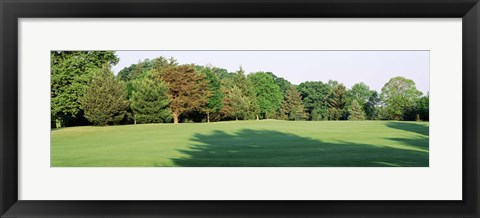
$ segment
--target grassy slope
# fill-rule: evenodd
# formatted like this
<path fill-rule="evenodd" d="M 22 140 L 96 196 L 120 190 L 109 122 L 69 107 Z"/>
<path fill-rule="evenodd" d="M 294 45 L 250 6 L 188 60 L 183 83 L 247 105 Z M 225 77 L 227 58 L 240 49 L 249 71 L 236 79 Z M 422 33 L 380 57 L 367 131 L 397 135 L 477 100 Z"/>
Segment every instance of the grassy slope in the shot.
<path fill-rule="evenodd" d="M 73 127 L 51 131 L 51 161 L 53 167 L 62 166 L 360 166 L 428 166 L 428 123 L 408 122 L 374 121 L 350 122 L 346 121 L 292 122 L 286 121 L 265 120 L 261 121 L 234 121 L 228 122 L 184 124 L 155 124 L 97 127 Z"/>

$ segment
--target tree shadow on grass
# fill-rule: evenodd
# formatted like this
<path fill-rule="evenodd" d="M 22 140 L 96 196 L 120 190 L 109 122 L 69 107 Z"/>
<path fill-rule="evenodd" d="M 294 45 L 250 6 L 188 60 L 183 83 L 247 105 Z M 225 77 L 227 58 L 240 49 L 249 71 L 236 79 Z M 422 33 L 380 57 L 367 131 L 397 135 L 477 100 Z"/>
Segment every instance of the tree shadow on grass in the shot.
<path fill-rule="evenodd" d="M 189 156 L 184 158 L 175 158 L 171 160 L 178 166 L 193 167 L 382 167 L 395 166 L 428 167 L 428 151 L 416 149 L 407 145 L 403 148 L 395 148 L 383 146 L 338 141 L 334 143 L 303 137 L 293 134 L 276 131 L 243 129 L 232 135 L 222 131 L 216 131 L 212 134 L 195 134 L 191 141 L 193 142 L 189 149 L 179 151 Z"/>
<path fill-rule="evenodd" d="M 419 134 L 426 136 L 429 136 L 429 126 L 420 124 L 419 123 L 409 122 L 390 122 L 388 123 L 387 124 L 387 128 L 388 127 L 401 130 L 413 132 Z"/>
<path fill-rule="evenodd" d="M 425 152 L 429 152 L 429 138 L 427 137 L 418 137 L 410 139 L 404 138 L 386 138 L 393 141 L 397 141 L 413 150 L 421 151 Z"/>

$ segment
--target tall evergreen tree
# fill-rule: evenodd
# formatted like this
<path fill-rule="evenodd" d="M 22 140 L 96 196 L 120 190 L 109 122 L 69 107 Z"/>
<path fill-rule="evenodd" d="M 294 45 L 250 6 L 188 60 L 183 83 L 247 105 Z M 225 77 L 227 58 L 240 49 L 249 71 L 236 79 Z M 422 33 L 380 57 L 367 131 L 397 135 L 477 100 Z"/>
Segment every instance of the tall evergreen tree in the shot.
<path fill-rule="evenodd" d="M 116 79 L 114 75 L 106 65 L 105 67 L 95 73 L 88 87 L 85 91 L 85 93 L 79 100 L 81 104 L 81 107 L 84 111 L 86 118 L 95 125 L 99 125 L 103 126 L 120 122 L 126 114 L 126 110 L 129 105 L 127 98 L 127 94 L 124 88 L 122 81 Z"/>
<path fill-rule="evenodd" d="M 205 79 L 207 83 L 207 88 L 211 95 L 209 96 L 208 101 L 204 109 L 205 114 L 206 112 L 207 118 L 207 122 L 210 122 L 210 116 L 212 113 L 216 113 L 220 111 L 222 109 L 223 105 L 223 101 L 224 95 L 222 91 L 221 90 L 221 83 L 217 76 L 214 73 L 214 69 L 210 67 L 198 67 L 200 72 L 204 74 L 205 75 Z"/>
<path fill-rule="evenodd" d="M 335 84 L 332 89 L 330 94 L 329 94 L 327 98 L 328 104 L 328 115 L 330 120 L 338 120 L 342 119 L 344 115 L 345 97 L 346 91 L 346 87 L 342 84 Z"/>
<path fill-rule="evenodd" d="M 182 114 L 196 110 L 197 111 L 201 111 L 208 102 L 208 99 L 211 94 L 208 90 L 207 83 L 204 75 L 196 71 L 193 65 L 188 65 L 172 66 L 174 65 L 162 68 L 159 73 L 159 76 L 162 81 L 166 82 L 169 88 L 169 94 L 171 97 L 171 101 L 170 106 L 175 124 L 179 123 L 179 118 Z"/>
<path fill-rule="evenodd" d="M 231 101 L 231 114 L 237 121 L 239 118 L 244 119 L 248 119 L 250 114 L 249 113 L 249 108 L 251 104 L 251 98 L 243 94 L 241 89 L 235 85 L 231 90 L 228 95 L 228 97 Z"/>
<path fill-rule="evenodd" d="M 170 100 L 170 96 L 168 94 L 168 86 L 162 81 L 152 76 L 148 76 L 142 80 L 138 81 L 134 84 L 135 88 L 132 94 L 131 103 L 131 107 L 133 111 L 134 115 L 134 119 L 135 123 L 151 123 L 170 122 L 172 118 L 172 113 L 169 107 Z"/>
<path fill-rule="evenodd" d="M 230 72 L 227 76 L 223 77 L 220 81 L 221 85 L 221 90 L 224 97 L 222 100 L 223 107 L 222 108 L 219 112 L 220 119 L 226 119 L 233 118 L 233 98 L 231 98 L 231 91 L 234 86 L 233 77 Z"/>
<path fill-rule="evenodd" d="M 353 100 L 351 106 L 348 111 L 349 111 L 348 120 L 357 121 L 361 120 L 365 120 L 365 114 L 361 106 L 357 101 L 358 100 Z"/>
<path fill-rule="evenodd" d="M 291 86 L 287 92 L 280 109 L 281 118 L 291 120 L 305 120 L 306 116 L 305 115 L 305 110 L 300 94 L 297 90 L 295 86 Z"/>
<path fill-rule="evenodd" d="M 245 111 L 243 118 L 244 119 L 249 119 L 253 118 L 256 114 L 258 114 L 260 109 L 259 106 L 259 102 L 257 98 L 256 99 L 255 88 L 255 84 L 245 76 L 245 72 L 241 66 L 240 68 L 235 74 L 233 78 L 234 85 L 238 87 L 241 91 L 242 95 L 242 101 L 240 101 L 247 105 L 244 105 Z"/>
<path fill-rule="evenodd" d="M 378 105 L 380 102 L 380 98 L 378 94 L 378 92 L 373 90 L 368 100 L 363 107 L 366 115 L 366 118 L 370 120 L 378 119 L 377 115 L 377 111 Z"/>
<path fill-rule="evenodd" d="M 247 80 L 242 68 L 240 70 L 234 73 L 229 73 L 224 75 L 221 81 L 221 89 L 224 96 L 222 100 L 223 106 L 220 112 L 223 116 L 223 118 L 230 119 L 252 119 L 258 109 L 253 89 L 253 86 L 249 80 Z"/>

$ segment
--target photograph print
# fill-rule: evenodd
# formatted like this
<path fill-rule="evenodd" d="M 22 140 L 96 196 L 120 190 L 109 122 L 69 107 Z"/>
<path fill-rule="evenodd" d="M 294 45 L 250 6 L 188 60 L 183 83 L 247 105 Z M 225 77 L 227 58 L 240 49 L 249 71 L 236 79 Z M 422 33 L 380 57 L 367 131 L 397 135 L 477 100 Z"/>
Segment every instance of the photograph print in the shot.
<path fill-rule="evenodd" d="M 121 50 L 117 51 L 51 51 L 51 106 L 50 155 L 51 167 L 429 167 L 429 51 L 346 51 L 276 50 L 146 51 Z"/>

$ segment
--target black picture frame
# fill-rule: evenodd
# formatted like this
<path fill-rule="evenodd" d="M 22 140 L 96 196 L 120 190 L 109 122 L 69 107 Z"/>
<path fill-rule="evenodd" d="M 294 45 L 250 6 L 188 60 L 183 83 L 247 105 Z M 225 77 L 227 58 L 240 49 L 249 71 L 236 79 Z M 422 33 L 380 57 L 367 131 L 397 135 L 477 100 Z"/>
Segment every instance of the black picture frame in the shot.
<path fill-rule="evenodd" d="M 479 151 L 478 147 L 479 119 L 480 5 L 477 0 L 255 0 L 141 0 L 98 1 L 90 0 L 0 0 L 1 37 L 0 50 L 1 54 L 0 93 L 0 217 L 340 217 L 473 217 L 479 217 Z M 98 18 L 171 17 L 211 17 L 215 18 L 240 17 L 274 18 L 311 17 L 343 17 L 396 18 L 400 17 L 415 18 L 434 18 L 453 17 L 462 18 L 462 27 L 463 71 L 462 75 L 463 123 L 463 200 L 459 201 L 28 201 L 18 200 L 18 81 L 18 18 L 76 18 Z"/>

